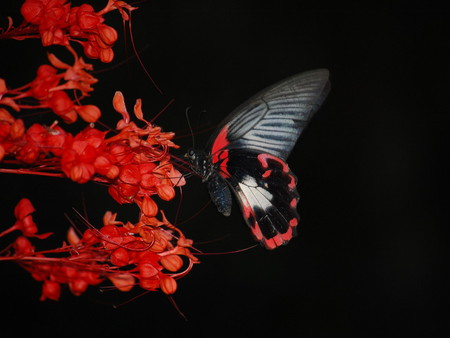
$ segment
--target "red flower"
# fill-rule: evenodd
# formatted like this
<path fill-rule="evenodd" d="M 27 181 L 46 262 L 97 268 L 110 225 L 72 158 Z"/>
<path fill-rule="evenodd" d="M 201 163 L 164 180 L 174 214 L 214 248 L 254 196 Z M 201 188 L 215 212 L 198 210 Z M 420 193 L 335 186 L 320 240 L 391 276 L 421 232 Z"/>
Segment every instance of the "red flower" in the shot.
<path fill-rule="evenodd" d="M 28 199 L 24 198 L 25 199 L 20 200 L 15 209 L 16 224 L 14 225 L 26 236 L 32 236 L 36 234 L 38 230 L 36 225 L 31 215 L 35 210 L 31 203 Z"/>
<path fill-rule="evenodd" d="M 0 237 L 1 237 L 11 232 L 16 230 L 20 230 L 24 236 L 29 237 L 36 237 L 42 239 L 46 238 L 51 235 L 51 233 L 37 234 L 38 229 L 32 217 L 32 213 L 36 211 L 28 198 L 22 198 L 16 206 L 14 210 L 14 214 L 16 218 L 15 224 L 8 229 L 0 233 Z M 24 250 L 28 245 L 21 240 L 23 242 L 17 243 L 19 250 Z"/>
<path fill-rule="evenodd" d="M 5 108 L 0 108 L 0 162 L 6 154 L 14 153 L 21 148 L 19 145 L 24 135 L 25 129 L 23 121 L 20 119 L 15 119 Z"/>
<path fill-rule="evenodd" d="M 104 153 L 101 155 L 97 156 L 94 162 L 94 166 L 97 173 L 111 180 L 112 180 L 116 179 L 120 172 L 120 170 L 118 166 L 114 164 L 116 160 L 114 156 L 108 153 Z"/>
<path fill-rule="evenodd" d="M 5 109 L 4 108 L 0 108 L 0 142 L 5 139 L 9 136 L 11 131 L 11 127 L 15 120 L 13 116 Z"/>
<path fill-rule="evenodd" d="M 24 135 L 25 131 L 25 127 L 22 119 L 15 119 L 11 126 L 10 133 L 10 139 L 13 140 L 19 140 Z"/>
<path fill-rule="evenodd" d="M 59 116 L 67 123 L 74 123 L 77 119 L 77 113 L 75 109 L 74 104 L 68 95 L 63 91 L 57 91 L 52 93 L 47 101 L 47 105 L 53 110 L 55 114 Z"/>
<path fill-rule="evenodd" d="M 70 5 L 65 5 L 66 0 L 26 0 L 21 8 L 21 12 L 25 20 L 34 25 L 38 26 L 40 32 L 43 45 L 48 46 L 53 44 L 68 45 L 69 41 L 63 30 L 67 27 L 66 17 L 69 11 Z"/>
<path fill-rule="evenodd" d="M 42 65 L 38 67 L 37 73 L 37 77 L 30 84 L 30 89 L 27 94 L 39 100 L 48 98 L 50 89 L 57 86 L 59 83 L 61 78 L 57 74 L 57 69 L 49 65 Z"/>
<path fill-rule="evenodd" d="M 100 23 L 104 21 L 103 17 L 94 12 L 94 10 L 92 6 L 88 4 L 83 4 L 77 8 L 73 8 L 71 12 L 71 19 L 74 13 L 76 17 L 76 22 L 81 30 L 94 30 Z"/>
<path fill-rule="evenodd" d="M 61 127 L 57 126 L 53 126 L 49 128 L 48 127 L 46 137 L 44 141 L 45 149 L 49 151 L 55 156 L 61 156 L 66 139 L 69 134 L 66 133 Z"/>
<path fill-rule="evenodd" d="M 172 255 L 163 256 L 161 257 L 160 262 L 164 268 L 172 272 L 176 272 L 176 271 L 180 270 L 183 265 L 183 261 L 181 257 L 178 255 L 170 254 Z"/>
<path fill-rule="evenodd" d="M 81 278 L 74 278 L 69 281 L 69 284 L 68 282 L 71 291 L 74 295 L 78 296 L 85 292 L 88 286 L 89 285 L 85 279 Z"/>
<path fill-rule="evenodd" d="M 16 254 L 21 255 L 29 255 L 33 253 L 35 249 L 32 245 L 28 238 L 23 236 L 20 236 L 16 238 L 16 239 L 13 246 Z"/>
<path fill-rule="evenodd" d="M 103 24 L 98 26 L 98 28 L 99 36 L 103 43 L 107 45 L 107 46 L 111 46 L 117 41 L 118 37 L 117 31 L 113 28 L 109 26 Z"/>
<path fill-rule="evenodd" d="M 59 283 L 49 280 L 45 280 L 42 286 L 42 294 L 39 300 L 43 301 L 47 299 L 52 299 L 50 300 L 58 301 L 60 297 L 61 289 L 61 287 Z"/>
<path fill-rule="evenodd" d="M 137 164 L 129 164 L 121 167 L 119 177 L 122 182 L 127 184 L 134 185 L 138 185 L 141 179 L 139 167 Z"/>
<path fill-rule="evenodd" d="M 7 254 L 0 260 L 15 260 L 30 273 L 35 280 L 43 282 L 41 300 L 51 299 L 59 301 L 61 290 L 61 285 L 66 284 L 74 295 L 82 295 L 90 285 L 96 285 L 108 278 L 120 291 L 129 291 L 136 284 L 135 280 L 139 279 L 139 285 L 146 290 L 152 291 L 160 289 L 167 294 L 173 294 L 177 288 L 176 278 L 180 278 L 186 274 L 197 260 L 189 251 L 188 246 L 193 244 L 184 238 L 181 232 L 168 222 L 165 216 L 161 222 L 153 217 L 141 216 L 139 222 L 135 224 L 121 222 L 116 220 L 116 214 L 106 212 L 104 218 L 104 225 L 99 231 L 92 228 L 87 229 L 80 238 L 73 229 L 68 231 L 68 241 L 71 245 L 65 244 L 60 248 L 54 250 L 58 255 L 45 256 L 53 251 L 37 252 L 26 237 L 20 235 L 12 246 L 13 251 L 2 251 Z M 34 212 L 34 208 L 27 199 L 23 199 L 16 207 L 15 214 L 18 220 L 26 220 Z M 180 255 L 184 256 L 190 262 L 184 271 L 178 272 L 184 267 L 184 262 Z M 175 230 L 179 233 L 178 241 L 170 233 Z M 13 230 L 8 229 L 1 236 Z M 165 224 L 169 229 L 162 229 Z"/>
<path fill-rule="evenodd" d="M 3 80 L 0 79 L 0 90 L 5 91 L 0 93 L 0 104 L 9 106 L 15 110 L 19 111 L 23 108 L 29 109 L 38 108 L 49 108 L 67 123 L 72 123 L 76 121 L 79 114 L 86 122 L 92 123 L 97 121 L 101 117 L 101 112 L 99 108 L 93 105 L 78 105 L 79 101 L 93 91 L 92 85 L 99 81 L 88 72 L 93 70 L 92 65 L 84 62 L 71 47 L 67 47 L 73 56 L 75 60 L 73 65 L 69 65 L 61 61 L 53 54 L 49 53 L 48 56 L 51 65 L 42 65 L 38 67 L 36 78 L 27 85 L 23 86 L 18 89 L 8 91 Z M 31 97 L 39 101 L 37 105 L 25 105 L 17 103 L 18 100 L 28 97 Z M 75 90 L 76 102 L 67 94 L 67 90 Z"/>
<path fill-rule="evenodd" d="M 177 284 L 174 278 L 168 275 L 161 274 L 160 279 L 160 283 L 161 289 L 165 294 L 169 295 L 175 293 L 175 292 L 177 288 Z"/>
<path fill-rule="evenodd" d="M 127 250 L 123 247 L 118 248 L 112 252 L 111 257 L 111 263 L 116 266 L 120 267 L 128 265 L 130 260 L 130 256 Z"/>
<path fill-rule="evenodd" d="M 74 106 L 75 110 L 82 119 L 86 122 L 91 123 L 95 123 L 100 118 L 101 114 L 101 112 L 99 108 L 94 105 L 86 105 L 82 106 Z"/>
<path fill-rule="evenodd" d="M 93 128 L 88 127 L 73 138 L 67 138 L 61 157 L 61 167 L 66 176 L 78 183 L 85 183 L 92 179 L 95 173 L 95 168 L 94 164 L 97 158 L 102 152 L 104 145 L 104 141 L 105 133 Z"/>
<path fill-rule="evenodd" d="M 138 204 L 140 206 L 141 210 L 145 216 L 147 216 L 151 217 L 156 216 L 158 211 L 158 207 L 154 200 L 147 195 L 146 194 L 143 198 L 142 203 Z"/>
<path fill-rule="evenodd" d="M 38 0 L 28 0 L 22 5 L 21 9 L 21 13 L 25 20 L 33 24 L 39 24 L 39 23 L 46 8 L 46 3 L 47 5 L 48 1 Z"/>
<path fill-rule="evenodd" d="M 175 190 L 174 189 L 171 185 L 167 184 L 158 184 L 156 187 L 158 196 L 162 199 L 168 201 L 174 198 L 175 194 Z"/>

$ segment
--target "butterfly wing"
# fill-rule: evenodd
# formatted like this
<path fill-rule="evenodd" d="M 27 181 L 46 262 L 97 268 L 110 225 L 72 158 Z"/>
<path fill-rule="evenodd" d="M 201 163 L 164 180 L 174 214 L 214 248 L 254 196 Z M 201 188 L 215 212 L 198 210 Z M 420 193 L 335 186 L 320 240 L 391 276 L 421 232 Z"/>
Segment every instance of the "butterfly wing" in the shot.
<path fill-rule="evenodd" d="M 267 248 L 272 249 L 287 243 L 295 234 L 299 218 L 296 208 L 299 197 L 296 187 L 297 179 L 288 167 L 286 160 L 300 135 L 313 115 L 319 108 L 329 91 L 328 70 L 320 69 L 299 74 L 278 83 L 258 93 L 236 109 L 228 116 L 210 141 L 211 147 L 212 162 L 218 170 L 219 174 L 231 187 L 240 203 L 243 215 L 255 238 Z"/>
<path fill-rule="evenodd" d="M 224 148 L 231 149 L 245 149 L 252 150 L 258 153 L 267 153 L 286 160 L 300 135 L 313 115 L 318 109 L 329 92 L 329 72 L 325 69 L 319 69 L 298 74 L 273 85 L 257 94 L 235 109 L 224 121 L 210 140 L 212 157 Z"/>
<path fill-rule="evenodd" d="M 266 248 L 273 249 L 288 242 L 295 235 L 299 217 L 296 208 L 299 198 L 296 188 L 297 179 L 283 160 L 268 154 L 232 149 L 229 151 L 228 168 L 230 175 L 226 180 L 236 195 L 244 217 L 256 240 L 260 241 Z"/>

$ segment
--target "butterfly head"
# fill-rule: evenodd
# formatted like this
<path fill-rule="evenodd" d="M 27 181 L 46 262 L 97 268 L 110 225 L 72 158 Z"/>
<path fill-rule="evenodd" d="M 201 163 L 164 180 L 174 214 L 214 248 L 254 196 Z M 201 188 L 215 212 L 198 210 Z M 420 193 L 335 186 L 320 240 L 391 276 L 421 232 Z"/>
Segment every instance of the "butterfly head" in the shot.
<path fill-rule="evenodd" d="M 192 170 L 197 174 L 202 177 L 203 181 L 204 182 L 208 180 L 213 171 L 213 167 L 211 162 L 211 158 L 208 154 L 203 151 L 198 150 L 190 147 L 184 156 L 188 161 Z"/>

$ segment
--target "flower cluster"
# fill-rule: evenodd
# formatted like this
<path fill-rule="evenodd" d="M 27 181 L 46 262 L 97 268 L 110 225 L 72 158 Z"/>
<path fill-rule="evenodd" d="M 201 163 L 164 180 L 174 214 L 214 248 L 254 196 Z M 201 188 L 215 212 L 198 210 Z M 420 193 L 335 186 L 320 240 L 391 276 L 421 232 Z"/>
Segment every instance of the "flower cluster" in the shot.
<path fill-rule="evenodd" d="M 70 46 L 70 42 L 74 41 L 82 45 L 86 56 L 95 59 L 99 59 L 103 62 L 107 63 L 112 61 L 114 57 L 114 53 L 112 48 L 118 37 L 116 30 L 112 27 L 105 24 L 103 15 L 114 10 L 119 10 L 122 15 L 123 20 L 128 20 L 130 12 L 135 8 L 122 1 L 113 0 L 109 0 L 105 8 L 98 12 L 95 12 L 93 7 L 88 4 L 73 7 L 65 0 L 26 0 L 21 8 L 21 13 L 26 22 L 16 29 L 12 28 L 12 21 L 8 28 L 2 35 L 3 38 L 7 38 L 22 39 L 39 37 L 44 46 L 57 45 Z"/>
<path fill-rule="evenodd" d="M 177 288 L 177 280 L 188 273 L 197 259 L 189 249 L 193 242 L 187 238 L 162 215 L 162 220 L 141 214 L 140 220 L 135 225 L 129 222 L 125 223 L 116 220 L 117 215 L 110 212 L 105 213 L 103 226 L 98 230 L 91 226 L 79 237 L 71 227 L 68 233 L 68 243 L 64 243 L 61 248 L 51 250 L 37 251 L 30 241 L 30 237 L 47 238 L 50 234 L 37 235 L 37 227 L 30 215 L 35 211 L 29 199 L 22 199 L 15 208 L 16 224 L 1 233 L 0 237 L 18 229 L 23 233 L 17 237 L 9 251 L 0 258 L 0 260 L 16 261 L 31 274 L 34 279 L 43 283 L 41 300 L 49 299 L 58 300 L 61 292 L 61 285 L 67 284 L 74 295 L 82 295 L 90 285 L 97 285 L 108 278 L 119 291 L 130 291 L 136 284 L 148 291 L 162 290 L 165 294 L 173 294 Z"/>
<path fill-rule="evenodd" d="M 141 100 L 137 100 L 133 110 L 137 119 L 144 123 L 145 127 L 141 128 L 131 121 L 125 106 L 123 95 L 117 91 L 113 101 L 114 109 L 122 115 L 122 119 L 117 124 L 118 134 L 107 140 L 110 158 L 102 157 L 104 169 L 114 168 L 117 175 L 116 179 L 110 183 L 109 192 L 119 204 L 136 202 L 147 216 L 153 216 L 158 212 L 155 204 L 148 195 L 158 194 L 161 199 L 168 201 L 176 195 L 173 187 L 185 185 L 185 179 L 172 163 L 167 149 L 179 147 L 170 140 L 175 136 L 173 132 L 162 132 L 161 128 L 153 125 L 143 118 L 142 105 Z M 110 162 L 115 156 L 116 162 Z"/>
<path fill-rule="evenodd" d="M 97 12 L 87 3 L 74 8 L 68 0 L 26 0 L 20 10 L 26 21 L 15 29 L 9 17 L 9 27 L 4 31 L 0 29 L 0 39 L 10 38 L 15 39 L 40 38 L 44 46 L 63 45 L 73 55 L 74 63 L 69 65 L 48 52 L 49 64 L 39 66 L 35 79 L 19 88 L 10 89 L 0 77 L 0 163 L 7 165 L 0 168 L 0 173 L 30 174 L 68 178 L 79 183 L 94 181 L 107 185 L 109 194 L 119 203 L 134 203 L 140 208 L 139 221 L 135 223 L 116 221 L 116 214 L 109 212 L 105 214 L 103 227 L 98 229 L 89 224 L 87 230 L 78 233 L 72 228 L 68 231 L 67 243 L 56 249 L 37 251 L 33 241 L 46 239 L 51 233 L 39 233 L 32 216 L 34 208 L 28 199 L 22 199 L 15 208 L 16 223 L 0 233 L 0 238 L 18 230 L 22 233 L 12 243 L 0 252 L 0 261 L 15 261 L 28 271 L 35 280 L 42 282 L 42 299 L 59 300 L 62 285 L 67 285 L 75 296 L 84 293 L 88 286 L 110 280 L 118 290 L 127 291 L 138 285 L 148 291 L 161 290 L 167 294 L 175 293 L 178 279 L 188 273 L 197 259 L 190 251 L 192 244 L 165 216 L 151 195 L 156 195 L 167 202 L 175 197 L 175 188 L 185 185 L 185 179 L 174 166 L 168 150 L 179 147 L 172 142 L 175 133 L 166 132 L 144 119 L 141 99 L 137 100 L 134 109 L 135 122 L 130 118 L 122 93 L 116 92 L 113 101 L 114 108 L 122 117 L 114 130 L 102 131 L 93 125 L 101 116 L 101 110 L 95 105 L 81 105 L 79 101 L 90 94 L 97 79 L 91 75 L 93 67 L 76 54 L 71 42 L 81 43 L 86 56 L 109 63 L 114 57 L 112 47 L 117 39 L 117 31 L 104 23 L 103 15 L 117 9 L 126 22 L 133 8 L 121 0 L 109 0 L 105 8 Z M 35 123 L 27 127 L 22 119 L 11 114 L 26 109 L 51 110 L 66 123 L 73 123 L 80 117 L 90 125 L 76 134 L 68 133 L 56 121 L 49 126 Z"/>
<path fill-rule="evenodd" d="M 5 110 L 0 110 L 0 161 L 6 154 L 23 163 L 38 165 L 45 160 L 46 168 L 53 168 L 53 172 L 62 172 L 65 176 L 78 183 L 85 183 L 89 181 L 97 181 L 109 184 L 109 193 L 118 203 L 137 203 L 146 216 L 155 216 L 158 211 L 157 205 L 150 196 L 156 194 L 162 199 L 168 201 L 172 199 L 175 195 L 174 187 L 184 185 L 185 181 L 182 175 L 172 164 L 168 149 L 176 146 L 171 140 L 175 133 L 162 132 L 161 128 L 153 125 L 143 118 L 142 105 L 141 101 L 137 100 L 134 110 L 135 116 L 146 125 L 143 129 L 130 120 L 130 116 L 126 109 L 122 94 L 118 91 L 113 100 L 114 108 L 122 115 L 122 119 L 117 123 L 117 135 L 107 138 L 107 132 L 101 131 L 90 126 L 74 136 L 56 125 L 45 127 L 39 124 L 33 124 L 29 129 L 25 130 L 20 119 L 16 120 Z"/>
<path fill-rule="evenodd" d="M 78 116 L 87 122 L 95 122 L 100 118 L 101 114 L 100 109 L 94 105 L 81 105 L 75 102 L 80 100 L 89 94 L 93 90 L 92 85 L 96 83 L 97 79 L 87 72 L 92 71 L 92 65 L 86 64 L 82 58 L 78 56 L 72 48 L 68 47 L 74 58 L 74 64 L 71 66 L 61 61 L 53 54 L 47 54 L 51 65 L 42 65 L 38 68 L 36 78 L 29 83 L 16 89 L 8 89 L 4 80 L 0 78 L 0 105 L 8 106 L 14 110 L 19 111 L 23 108 L 27 109 L 46 108 L 50 109 L 67 123 L 72 123 L 76 121 Z M 20 100 L 26 98 L 32 98 L 39 102 L 35 105 L 24 105 L 20 103 Z M 66 92 L 70 90 L 81 94 L 76 96 L 76 100 L 72 99 Z"/>

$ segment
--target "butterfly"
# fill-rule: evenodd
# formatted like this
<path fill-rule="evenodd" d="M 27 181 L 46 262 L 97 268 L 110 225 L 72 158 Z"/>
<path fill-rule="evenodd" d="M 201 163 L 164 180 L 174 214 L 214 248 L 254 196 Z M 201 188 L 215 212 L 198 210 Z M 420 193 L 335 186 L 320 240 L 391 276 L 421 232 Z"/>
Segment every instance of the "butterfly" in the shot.
<path fill-rule="evenodd" d="M 297 207 L 299 196 L 296 186 L 297 179 L 288 166 L 286 161 L 303 130 L 325 99 L 329 91 L 329 72 L 325 69 L 317 69 L 294 75 L 261 91 L 235 109 L 212 135 L 205 151 L 192 148 L 188 150 L 185 156 L 189 162 L 192 170 L 202 178 L 203 182 L 207 184 L 211 199 L 221 214 L 230 216 L 232 203 L 232 191 L 237 198 L 244 218 L 256 240 L 269 250 L 287 244 L 292 237 L 296 235 L 296 228 L 299 222 Z"/>

